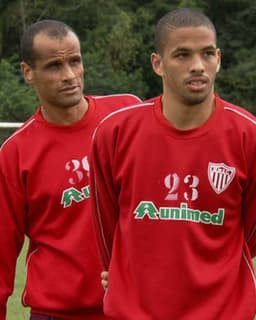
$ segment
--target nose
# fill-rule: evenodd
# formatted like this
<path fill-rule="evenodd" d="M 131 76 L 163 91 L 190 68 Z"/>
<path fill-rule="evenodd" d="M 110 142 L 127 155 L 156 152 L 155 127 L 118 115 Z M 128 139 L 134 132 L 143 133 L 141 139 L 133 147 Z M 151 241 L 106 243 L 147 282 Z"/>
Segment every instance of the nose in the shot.
<path fill-rule="evenodd" d="M 190 70 L 191 72 L 196 73 L 203 73 L 205 69 L 203 61 L 201 56 L 199 55 L 194 55 L 192 59 Z"/>
<path fill-rule="evenodd" d="M 74 79 L 75 77 L 75 73 L 73 69 L 69 64 L 65 64 L 63 70 L 63 72 L 62 77 L 63 81 L 69 81 Z"/>

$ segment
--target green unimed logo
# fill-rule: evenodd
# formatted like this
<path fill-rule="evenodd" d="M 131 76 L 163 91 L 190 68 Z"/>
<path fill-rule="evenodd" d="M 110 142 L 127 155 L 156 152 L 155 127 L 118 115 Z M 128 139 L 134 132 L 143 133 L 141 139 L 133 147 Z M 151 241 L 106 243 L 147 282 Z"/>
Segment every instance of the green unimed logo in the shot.
<path fill-rule="evenodd" d="M 135 214 L 135 219 L 143 219 L 146 217 L 153 220 L 180 220 L 189 221 L 197 223 L 211 224 L 216 225 L 222 225 L 224 220 L 225 211 L 222 207 L 218 209 L 217 213 L 213 213 L 206 211 L 202 211 L 189 208 L 188 207 L 187 203 L 181 203 L 179 207 L 161 207 L 158 209 L 152 201 L 141 201 L 137 207 L 134 212 Z"/>
<path fill-rule="evenodd" d="M 73 187 L 71 188 L 69 188 L 63 191 L 61 200 L 61 204 L 62 204 L 64 208 L 70 207 L 74 202 L 78 203 L 87 199 L 90 197 L 90 189 L 89 185 L 82 188 L 81 191 Z"/>

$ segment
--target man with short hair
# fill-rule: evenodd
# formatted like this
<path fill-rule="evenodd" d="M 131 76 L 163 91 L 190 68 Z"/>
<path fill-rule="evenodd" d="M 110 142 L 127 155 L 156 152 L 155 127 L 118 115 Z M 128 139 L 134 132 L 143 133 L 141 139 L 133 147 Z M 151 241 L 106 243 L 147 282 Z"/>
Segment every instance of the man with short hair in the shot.
<path fill-rule="evenodd" d="M 29 119 L 2 145 L 0 153 L 0 191 L 1 195 L 0 208 L 0 320 L 6 319 L 6 303 L 13 290 L 16 261 L 22 247 L 25 235 L 29 238 L 29 247 L 27 257 L 27 277 L 22 299 L 23 305 L 31 308 L 31 320 L 86 320 L 105 320 L 102 309 L 103 291 L 100 285 L 101 266 L 98 258 L 95 235 L 92 227 L 89 180 L 89 167 L 88 156 L 91 145 L 92 132 L 104 116 L 122 106 L 138 103 L 140 99 L 132 95 L 84 96 L 84 71 L 79 39 L 74 30 L 62 22 L 53 20 L 43 20 L 32 25 L 26 30 L 21 40 L 22 70 L 25 81 L 33 86 L 39 98 L 41 105 L 33 116 Z"/>
<path fill-rule="evenodd" d="M 172 11 L 161 18 L 156 28 L 156 50 L 151 57 L 153 68 L 156 74 L 162 78 L 163 94 L 140 105 L 122 109 L 103 120 L 94 133 L 91 161 L 91 176 L 94 217 L 101 257 L 109 276 L 102 280 L 103 286 L 109 285 L 104 300 L 104 311 L 111 319 L 142 320 L 229 320 L 252 320 L 256 310 L 255 278 L 252 261 L 256 247 L 256 118 L 245 110 L 220 98 L 214 91 L 215 78 L 220 67 L 221 53 L 218 47 L 215 27 L 208 17 L 196 10 L 183 8 Z"/>

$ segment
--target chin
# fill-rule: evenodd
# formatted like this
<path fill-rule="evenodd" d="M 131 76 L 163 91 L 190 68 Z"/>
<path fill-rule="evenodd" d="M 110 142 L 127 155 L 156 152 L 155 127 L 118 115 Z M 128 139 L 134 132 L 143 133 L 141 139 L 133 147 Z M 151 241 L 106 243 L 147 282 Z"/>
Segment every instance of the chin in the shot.
<path fill-rule="evenodd" d="M 207 95 L 203 94 L 205 95 L 202 95 L 190 96 L 184 97 L 184 100 L 185 104 L 193 106 L 193 105 L 197 105 L 202 103 L 207 99 Z"/>
<path fill-rule="evenodd" d="M 71 107 L 74 107 L 78 105 L 80 102 L 81 104 L 82 98 L 82 96 L 76 97 L 72 96 L 74 97 L 67 97 L 64 99 L 63 100 L 60 104 L 64 105 L 62 106 L 67 108 Z"/>

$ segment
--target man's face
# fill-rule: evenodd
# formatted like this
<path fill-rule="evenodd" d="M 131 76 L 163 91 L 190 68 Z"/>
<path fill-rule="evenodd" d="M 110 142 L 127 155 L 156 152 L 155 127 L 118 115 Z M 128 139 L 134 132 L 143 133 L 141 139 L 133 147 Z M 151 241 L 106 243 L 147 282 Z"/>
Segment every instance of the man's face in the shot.
<path fill-rule="evenodd" d="M 171 29 L 167 34 L 166 43 L 162 53 L 161 54 L 152 54 L 152 63 L 154 71 L 162 78 L 164 92 L 168 91 L 173 99 L 176 99 L 186 105 L 193 105 L 201 103 L 213 92 L 215 78 L 220 66 L 220 50 L 216 46 L 216 41 L 214 32 L 209 28 L 201 26 L 199 27 L 191 27 Z"/>
<path fill-rule="evenodd" d="M 35 89 L 42 105 L 49 108 L 69 108 L 80 104 L 83 96 L 84 82 L 84 71 L 83 67 L 79 41 L 75 34 L 70 31 L 64 38 L 52 38 L 43 33 L 40 33 L 35 36 L 33 48 L 36 58 L 34 67 L 32 67 L 23 62 L 22 66 L 23 74 L 26 81 L 32 85 Z"/>

